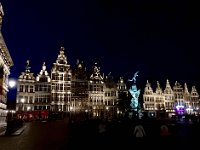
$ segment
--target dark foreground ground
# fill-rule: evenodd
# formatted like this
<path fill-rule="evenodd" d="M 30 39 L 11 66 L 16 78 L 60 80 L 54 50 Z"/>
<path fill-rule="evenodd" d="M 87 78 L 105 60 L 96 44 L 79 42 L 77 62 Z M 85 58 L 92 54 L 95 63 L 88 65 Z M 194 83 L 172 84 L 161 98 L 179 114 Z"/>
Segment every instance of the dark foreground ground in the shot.
<path fill-rule="evenodd" d="M 93 149 L 94 147 L 98 149 L 134 149 L 138 148 L 159 149 L 169 149 L 180 148 L 185 149 L 186 147 L 191 148 L 195 147 L 199 147 L 200 131 L 200 124 L 195 123 L 195 124 L 190 123 L 186 122 L 178 123 L 170 121 L 152 120 L 145 120 L 138 122 L 136 121 L 124 120 L 112 122 L 103 122 L 106 126 L 106 133 L 99 133 L 99 125 L 103 121 L 93 120 L 83 122 L 75 123 L 72 127 L 72 135 L 70 144 L 70 148 L 75 149 L 81 148 L 88 149 Z M 141 124 L 144 128 L 147 135 L 143 138 L 139 139 L 134 136 L 134 129 L 137 124 Z M 169 136 L 165 137 L 161 136 L 160 131 L 160 127 L 164 124 L 168 126 L 169 130 Z"/>
<path fill-rule="evenodd" d="M 146 137 L 139 139 L 135 138 L 133 134 L 134 129 L 138 122 L 128 120 L 124 120 L 109 122 L 98 120 L 91 120 L 79 121 L 64 119 L 65 120 L 40 121 L 25 123 L 26 127 L 24 131 L 19 135 L 15 136 L 9 135 L 0 136 L 0 150 L 67 150 L 74 149 L 72 150 L 83 149 L 134 149 L 138 148 L 143 149 L 176 149 L 174 148 L 183 149 L 188 149 L 199 147 L 200 131 L 200 123 L 191 124 L 193 123 L 180 123 L 168 121 L 145 120 L 138 123 L 144 127 L 146 133 Z M 164 137 L 160 136 L 160 126 L 165 124 L 169 127 L 170 134 L 168 137 Z M 104 124 L 106 128 L 105 132 L 100 133 L 99 126 L 100 124 Z"/>

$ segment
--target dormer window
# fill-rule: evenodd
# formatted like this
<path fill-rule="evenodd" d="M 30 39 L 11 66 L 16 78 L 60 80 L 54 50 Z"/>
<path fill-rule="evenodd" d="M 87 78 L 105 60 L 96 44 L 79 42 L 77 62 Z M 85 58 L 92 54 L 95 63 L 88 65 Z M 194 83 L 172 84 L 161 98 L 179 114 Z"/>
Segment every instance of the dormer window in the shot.
<path fill-rule="evenodd" d="M 64 68 L 62 66 L 61 68 L 60 66 L 59 71 L 64 72 Z"/>
<path fill-rule="evenodd" d="M 57 62 L 60 64 L 65 64 L 64 60 L 62 59 Z"/>

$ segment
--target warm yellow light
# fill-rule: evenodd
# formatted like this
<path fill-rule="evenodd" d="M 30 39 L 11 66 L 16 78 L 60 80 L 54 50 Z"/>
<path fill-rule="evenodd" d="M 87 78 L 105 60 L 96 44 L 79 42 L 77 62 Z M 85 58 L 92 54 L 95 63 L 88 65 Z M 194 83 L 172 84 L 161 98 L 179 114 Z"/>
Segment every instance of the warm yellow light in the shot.
<path fill-rule="evenodd" d="M 24 97 L 23 99 L 22 97 L 21 102 L 24 103 L 25 101 Z"/>
<path fill-rule="evenodd" d="M 28 112 L 31 108 L 29 105 L 27 108 Z"/>

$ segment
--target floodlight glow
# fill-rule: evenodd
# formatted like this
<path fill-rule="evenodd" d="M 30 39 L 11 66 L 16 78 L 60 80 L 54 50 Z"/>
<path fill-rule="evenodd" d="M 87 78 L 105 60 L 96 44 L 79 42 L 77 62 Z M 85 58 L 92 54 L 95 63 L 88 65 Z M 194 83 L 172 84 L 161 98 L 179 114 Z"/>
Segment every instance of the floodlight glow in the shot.
<path fill-rule="evenodd" d="M 13 80 L 9 80 L 8 84 L 10 88 L 11 87 L 12 88 L 16 86 L 16 81 L 12 79 Z"/>
<path fill-rule="evenodd" d="M 23 99 L 22 97 L 21 102 L 24 103 L 25 101 L 24 97 Z"/>
<path fill-rule="evenodd" d="M 27 110 L 30 110 L 32 108 L 29 106 L 28 105 Z"/>

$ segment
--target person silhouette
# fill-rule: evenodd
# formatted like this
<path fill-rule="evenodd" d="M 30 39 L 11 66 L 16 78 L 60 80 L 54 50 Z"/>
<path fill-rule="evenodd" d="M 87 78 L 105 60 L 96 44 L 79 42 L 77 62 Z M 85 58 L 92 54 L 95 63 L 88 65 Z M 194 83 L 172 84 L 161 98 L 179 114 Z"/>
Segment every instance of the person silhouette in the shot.
<path fill-rule="evenodd" d="M 144 129 L 142 125 L 140 124 L 138 125 L 136 125 L 134 129 L 134 136 L 137 138 L 142 138 L 146 136 L 145 130 Z"/>
<path fill-rule="evenodd" d="M 160 133 L 161 137 L 168 137 L 170 135 L 169 130 L 167 126 L 168 125 L 161 125 L 160 129 Z"/>

